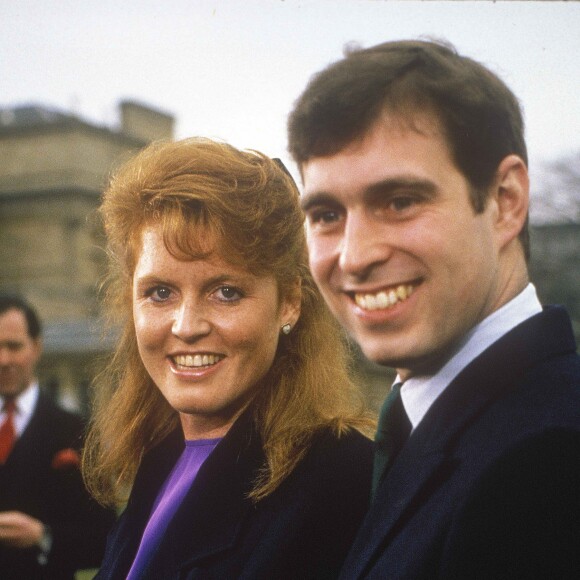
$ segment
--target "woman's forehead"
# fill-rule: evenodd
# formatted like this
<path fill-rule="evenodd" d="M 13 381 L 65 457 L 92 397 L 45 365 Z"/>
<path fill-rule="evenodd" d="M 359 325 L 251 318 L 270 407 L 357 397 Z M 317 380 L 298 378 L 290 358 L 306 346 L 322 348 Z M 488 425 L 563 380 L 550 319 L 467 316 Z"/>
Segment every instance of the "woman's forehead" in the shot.
<path fill-rule="evenodd" d="M 151 223 L 143 226 L 140 233 L 135 252 L 135 263 L 138 262 L 144 251 L 149 252 L 151 248 L 163 246 L 176 259 L 185 261 L 207 259 L 214 259 L 225 263 L 231 266 L 244 269 L 256 275 L 260 275 L 253 266 L 250 256 L 246 256 L 235 243 L 206 225 L 199 227 L 185 228 L 181 229 L 169 228 L 160 223 Z"/>

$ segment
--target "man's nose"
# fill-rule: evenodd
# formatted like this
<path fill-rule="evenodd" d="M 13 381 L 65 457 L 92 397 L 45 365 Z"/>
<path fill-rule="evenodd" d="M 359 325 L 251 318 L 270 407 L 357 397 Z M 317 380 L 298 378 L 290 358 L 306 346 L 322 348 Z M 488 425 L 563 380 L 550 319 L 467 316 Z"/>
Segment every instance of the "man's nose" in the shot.
<path fill-rule="evenodd" d="M 357 212 L 347 216 L 339 251 L 339 266 L 344 274 L 359 278 L 363 277 L 376 265 L 389 259 L 392 249 L 382 230 L 361 212 Z"/>
<path fill-rule="evenodd" d="M 10 350 L 8 348 L 4 347 L 0 347 L 0 366 L 6 366 L 10 364 L 11 356 Z"/>

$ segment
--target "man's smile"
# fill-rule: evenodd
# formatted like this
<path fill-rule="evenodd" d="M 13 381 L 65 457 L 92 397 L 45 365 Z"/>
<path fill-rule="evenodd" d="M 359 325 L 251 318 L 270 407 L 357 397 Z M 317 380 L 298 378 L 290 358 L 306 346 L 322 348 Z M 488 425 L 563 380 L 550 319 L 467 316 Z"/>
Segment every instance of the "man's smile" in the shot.
<path fill-rule="evenodd" d="M 375 310 L 391 308 L 398 303 L 404 301 L 412 294 L 414 287 L 412 284 L 403 284 L 375 293 L 354 293 L 354 301 L 362 310 Z"/>

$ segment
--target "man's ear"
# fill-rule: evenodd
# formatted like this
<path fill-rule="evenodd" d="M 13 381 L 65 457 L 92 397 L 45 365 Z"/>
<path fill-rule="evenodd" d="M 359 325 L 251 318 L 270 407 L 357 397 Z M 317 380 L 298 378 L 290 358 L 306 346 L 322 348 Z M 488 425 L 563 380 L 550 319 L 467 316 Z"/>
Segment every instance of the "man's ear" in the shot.
<path fill-rule="evenodd" d="M 509 155 L 503 159 L 497 169 L 493 195 L 497 205 L 497 213 L 495 221 L 495 228 L 498 235 L 498 240 L 500 247 L 504 247 L 517 237 L 524 226 L 527 218 L 529 205 L 529 178 L 526 164 L 518 155 Z"/>
<path fill-rule="evenodd" d="M 34 338 L 35 359 L 35 364 L 38 363 L 38 362 L 41 357 L 43 350 L 43 340 L 40 336 L 35 339 Z"/>

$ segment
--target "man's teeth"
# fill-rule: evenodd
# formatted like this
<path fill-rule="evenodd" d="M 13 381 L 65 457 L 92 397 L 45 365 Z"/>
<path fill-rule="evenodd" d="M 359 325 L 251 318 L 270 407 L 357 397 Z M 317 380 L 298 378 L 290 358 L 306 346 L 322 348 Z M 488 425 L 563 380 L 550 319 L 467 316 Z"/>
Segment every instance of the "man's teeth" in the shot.
<path fill-rule="evenodd" d="M 174 357 L 175 362 L 178 366 L 187 367 L 198 367 L 209 366 L 217 363 L 222 357 L 217 355 L 207 354 L 201 355 L 197 354 L 195 355 L 180 355 Z"/>
<path fill-rule="evenodd" d="M 413 293 L 413 286 L 409 285 L 401 285 L 387 291 L 378 292 L 377 294 L 355 294 L 354 298 L 357 305 L 364 310 L 373 310 L 389 308 L 401 301 L 405 300 Z"/>

